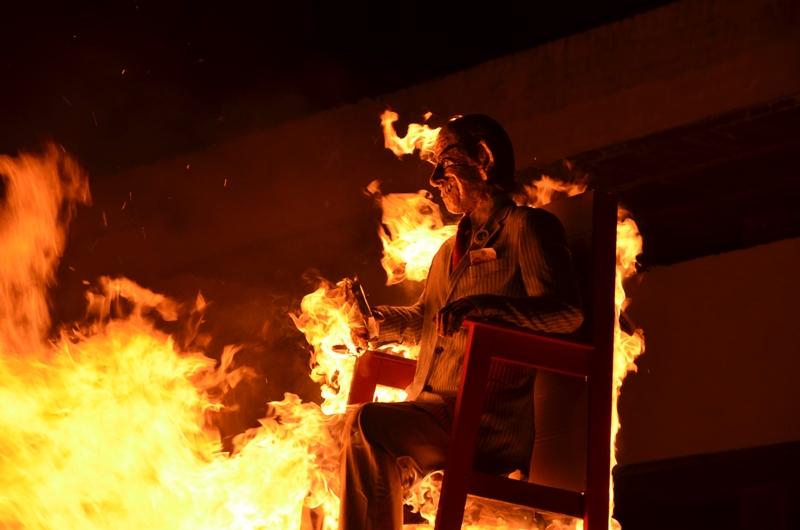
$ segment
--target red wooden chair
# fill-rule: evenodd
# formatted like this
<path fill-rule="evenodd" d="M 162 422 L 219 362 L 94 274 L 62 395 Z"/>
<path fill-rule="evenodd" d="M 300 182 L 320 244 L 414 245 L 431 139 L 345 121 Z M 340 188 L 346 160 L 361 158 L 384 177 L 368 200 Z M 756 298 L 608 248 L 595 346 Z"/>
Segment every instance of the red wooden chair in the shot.
<path fill-rule="evenodd" d="M 580 280 L 586 319 L 576 339 L 561 339 L 499 325 L 468 321 L 466 325 L 469 333 L 462 374 L 462 381 L 456 404 L 453 429 L 436 522 L 436 530 L 454 530 L 461 527 L 467 494 L 474 495 L 583 519 L 585 530 L 607 530 L 609 518 L 611 400 L 613 360 L 614 299 L 616 223 L 616 198 L 608 194 L 595 191 L 549 204 L 545 208 L 558 217 L 564 226 Z M 491 361 L 510 363 L 563 374 L 586 382 L 588 399 L 588 423 L 586 431 L 586 485 L 581 492 L 476 472 L 472 467 L 489 368 Z M 358 360 L 349 398 L 350 403 L 371 401 L 377 384 L 405 388 L 413 379 L 414 361 L 376 352 L 368 352 Z"/>

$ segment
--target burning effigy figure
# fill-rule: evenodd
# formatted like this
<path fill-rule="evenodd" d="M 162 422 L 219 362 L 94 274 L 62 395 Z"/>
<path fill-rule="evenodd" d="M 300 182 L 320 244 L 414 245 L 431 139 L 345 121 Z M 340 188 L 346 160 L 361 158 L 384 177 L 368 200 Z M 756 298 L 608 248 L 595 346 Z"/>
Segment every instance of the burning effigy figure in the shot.
<path fill-rule="evenodd" d="M 402 492 L 430 472 L 444 468 L 467 336 L 461 325 L 466 317 L 504 323 L 539 332 L 568 334 L 577 330 L 583 319 L 576 282 L 563 228 L 557 218 L 543 210 L 516 206 L 511 197 L 515 189 L 513 145 L 504 129 L 492 118 L 482 115 L 467 115 L 450 120 L 439 133 L 430 158 L 436 166 L 429 180 L 450 212 L 462 215 L 456 235 L 445 241 L 433 259 L 421 297 L 411 306 L 377 306 L 374 312 L 379 322 L 377 341 L 419 344 L 420 350 L 415 376 L 408 390 L 408 401 L 399 403 L 368 403 L 350 411 L 343 439 L 340 528 L 348 530 L 374 529 L 381 530 L 403 528 Z M 483 472 L 502 474 L 518 469 L 527 471 L 534 440 L 533 389 L 536 371 L 498 364 L 492 365 L 475 466 Z M 355 339 L 367 347 L 367 331 L 354 328 Z"/>

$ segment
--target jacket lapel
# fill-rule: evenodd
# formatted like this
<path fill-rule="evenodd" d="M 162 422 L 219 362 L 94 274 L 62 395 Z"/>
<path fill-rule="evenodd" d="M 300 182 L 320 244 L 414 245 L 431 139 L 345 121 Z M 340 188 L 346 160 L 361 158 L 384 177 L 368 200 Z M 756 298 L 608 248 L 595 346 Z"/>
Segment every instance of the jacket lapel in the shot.
<path fill-rule="evenodd" d="M 470 252 L 484 248 L 491 242 L 502 227 L 505 220 L 513 206 L 513 202 L 508 202 L 504 201 L 496 207 L 486 224 L 480 229 L 473 233 L 470 245 L 467 251 L 460 261 L 455 269 L 449 274 L 449 285 L 447 294 L 445 298 L 444 305 L 446 305 L 452 301 L 451 299 L 458 282 L 470 265 Z"/>

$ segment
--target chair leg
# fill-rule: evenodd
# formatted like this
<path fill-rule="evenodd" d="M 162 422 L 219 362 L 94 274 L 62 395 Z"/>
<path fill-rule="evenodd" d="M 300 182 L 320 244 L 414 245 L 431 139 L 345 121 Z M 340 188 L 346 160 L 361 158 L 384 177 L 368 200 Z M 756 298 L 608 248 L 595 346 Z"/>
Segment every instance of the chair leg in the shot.
<path fill-rule="evenodd" d="M 486 354 L 492 345 L 476 336 L 471 326 L 464 358 L 461 386 L 456 403 L 453 426 L 448 454 L 448 462 L 445 470 L 436 521 L 435 530 L 457 530 L 461 528 L 468 489 L 472 472 L 481 416 L 483 409 L 485 392 L 488 381 L 490 358 Z"/>
<path fill-rule="evenodd" d="M 377 371 L 372 358 L 371 354 L 368 352 L 356 360 L 353 370 L 353 378 L 348 399 L 349 405 L 372 402 L 377 384 Z"/>
<path fill-rule="evenodd" d="M 456 530 L 461 529 L 467 495 L 467 490 L 466 477 L 451 477 L 454 479 L 447 481 L 443 481 L 435 525 L 435 530 Z"/>
<path fill-rule="evenodd" d="M 610 519 L 609 509 L 611 433 L 611 364 L 609 360 L 606 366 L 597 366 L 594 372 L 599 376 L 589 380 L 589 409 L 587 469 L 587 476 L 584 523 L 584 530 L 608 530 Z M 598 359 L 611 358 L 611 353 L 605 356 L 599 355 Z"/>

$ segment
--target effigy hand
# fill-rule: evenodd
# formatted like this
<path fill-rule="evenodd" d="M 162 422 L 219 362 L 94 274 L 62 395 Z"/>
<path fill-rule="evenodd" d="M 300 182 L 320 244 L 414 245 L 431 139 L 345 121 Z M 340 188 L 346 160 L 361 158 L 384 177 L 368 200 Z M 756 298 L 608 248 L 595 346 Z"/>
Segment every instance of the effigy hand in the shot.
<path fill-rule="evenodd" d="M 479 316 L 481 312 L 481 303 L 479 297 L 471 296 L 467 296 L 454 301 L 441 309 L 437 315 L 437 334 L 440 336 L 450 336 L 460 329 L 465 318 L 469 316 Z"/>

